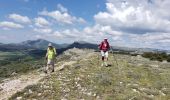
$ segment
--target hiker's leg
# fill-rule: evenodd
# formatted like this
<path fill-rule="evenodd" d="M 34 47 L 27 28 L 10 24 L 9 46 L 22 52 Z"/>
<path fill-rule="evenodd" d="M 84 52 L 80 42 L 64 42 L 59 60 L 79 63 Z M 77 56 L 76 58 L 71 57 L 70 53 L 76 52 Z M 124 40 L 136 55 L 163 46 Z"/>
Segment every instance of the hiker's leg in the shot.
<path fill-rule="evenodd" d="M 106 57 L 102 56 L 102 61 L 106 60 L 104 58 Z"/>
<path fill-rule="evenodd" d="M 106 61 L 108 61 L 108 51 L 105 52 Z"/>
<path fill-rule="evenodd" d="M 52 60 L 51 65 L 51 69 L 53 73 L 54 71 L 54 60 Z"/>
<path fill-rule="evenodd" d="M 108 60 L 108 51 L 106 51 L 105 54 L 105 66 L 108 66 L 107 62 Z"/>
<path fill-rule="evenodd" d="M 102 65 L 100 66 L 103 66 L 104 62 L 104 55 L 105 57 L 104 51 L 101 51 L 102 61 Z"/>
<path fill-rule="evenodd" d="M 101 51 L 102 61 L 104 61 L 104 55 L 105 57 L 104 51 Z"/>
<path fill-rule="evenodd" d="M 51 68 L 50 69 L 51 65 L 51 60 L 49 58 L 47 62 L 46 72 L 48 72 Z"/>
<path fill-rule="evenodd" d="M 44 72 L 47 73 L 49 69 L 50 66 L 51 65 L 47 63 L 47 65 Z"/>

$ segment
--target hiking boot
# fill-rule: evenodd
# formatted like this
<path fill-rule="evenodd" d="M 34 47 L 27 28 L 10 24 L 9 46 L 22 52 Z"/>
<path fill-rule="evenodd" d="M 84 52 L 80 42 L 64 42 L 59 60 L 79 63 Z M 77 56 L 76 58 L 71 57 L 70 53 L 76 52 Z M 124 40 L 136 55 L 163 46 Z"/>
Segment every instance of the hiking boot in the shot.
<path fill-rule="evenodd" d="M 108 67 L 108 65 L 105 61 L 105 66 Z"/>
<path fill-rule="evenodd" d="M 47 74 L 47 70 L 44 70 L 44 73 Z"/>
<path fill-rule="evenodd" d="M 54 72 L 54 69 L 51 71 Z"/>

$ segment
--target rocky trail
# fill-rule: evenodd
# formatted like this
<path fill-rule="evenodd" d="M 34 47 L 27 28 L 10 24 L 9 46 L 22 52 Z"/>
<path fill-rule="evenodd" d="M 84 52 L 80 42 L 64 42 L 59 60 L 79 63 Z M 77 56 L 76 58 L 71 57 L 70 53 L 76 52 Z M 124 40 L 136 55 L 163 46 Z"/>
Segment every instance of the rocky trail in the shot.
<path fill-rule="evenodd" d="M 18 77 L 15 77 L 12 79 L 9 78 L 9 79 L 4 80 L 4 82 L 0 84 L 1 91 L 0 92 L 0 100 L 6 100 L 10 97 L 17 92 L 21 91 L 22 90 L 27 86 L 35 84 L 41 79 L 44 77 L 42 76 L 41 76 L 37 74 L 38 75 L 30 73 L 26 75 L 22 75 Z"/>
<path fill-rule="evenodd" d="M 0 90 L 1 88 L 0 95 L 0 100 L 6 100 L 14 94 L 18 92 L 23 90 L 26 87 L 30 85 L 32 85 L 36 84 L 42 79 L 46 76 L 48 76 L 45 73 L 41 72 L 36 71 L 38 72 L 34 73 L 36 72 L 32 73 L 33 72 L 23 75 L 22 75 L 18 77 L 9 78 L 4 80 L 3 81 L 0 85 Z M 70 65 L 74 63 L 74 61 L 69 61 L 71 62 L 66 62 L 62 65 L 56 68 L 55 71 L 58 71 L 63 69 L 64 67 L 65 66 Z"/>
<path fill-rule="evenodd" d="M 20 91 L 21 91 L 28 86 L 32 85 L 37 84 L 40 80 L 49 75 L 50 74 L 47 74 L 43 73 L 42 69 L 44 68 L 42 68 L 36 71 L 32 72 L 31 72 L 27 74 L 22 75 L 10 78 L 5 79 L 1 82 L 3 83 L 0 83 L 0 100 L 6 100 L 16 93 Z M 65 66 L 67 66 L 71 65 L 75 63 L 75 61 L 68 61 L 66 62 L 60 62 L 60 66 L 56 67 L 55 69 L 55 71 L 59 71 L 64 69 Z M 55 64 L 55 66 L 59 65 L 57 64 Z M 81 53 L 80 51 L 79 54 Z M 70 55 L 69 53 L 68 55 Z"/>

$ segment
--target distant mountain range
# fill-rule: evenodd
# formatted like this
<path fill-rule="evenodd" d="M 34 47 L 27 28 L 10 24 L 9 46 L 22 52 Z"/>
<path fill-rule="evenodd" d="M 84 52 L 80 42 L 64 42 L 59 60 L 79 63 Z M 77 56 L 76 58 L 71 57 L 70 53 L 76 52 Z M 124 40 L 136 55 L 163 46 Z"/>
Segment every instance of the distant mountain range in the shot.
<path fill-rule="evenodd" d="M 31 40 L 25 41 L 19 44 L 21 45 L 33 48 L 40 49 L 46 49 L 47 48 L 49 43 L 52 43 L 53 46 L 60 49 L 60 48 L 64 48 L 68 46 L 68 44 L 59 44 L 53 43 L 49 41 L 41 39 L 37 39 L 39 40 Z"/>
<path fill-rule="evenodd" d="M 46 50 L 49 43 L 52 43 L 53 46 L 57 48 L 60 52 L 64 51 L 68 49 L 75 48 L 73 47 L 82 49 L 86 48 L 89 49 L 93 49 L 97 50 L 98 49 L 98 45 L 96 44 L 94 44 L 82 41 L 77 41 L 71 44 L 58 44 L 42 39 L 38 39 L 36 40 L 29 40 L 19 43 L 4 44 L 0 43 L 0 51 L 20 51 L 27 50 L 25 51 L 30 50 Z M 122 47 L 112 46 L 113 50 L 116 51 L 120 51 L 135 52 L 139 53 L 148 52 L 170 52 L 170 51 L 164 50 L 155 49 L 147 48 L 134 48 Z"/>
<path fill-rule="evenodd" d="M 49 43 L 52 43 L 53 46 L 59 49 L 64 48 L 65 48 L 69 45 L 67 44 L 56 44 L 46 40 L 40 39 L 36 40 L 28 40 L 20 43 L 16 43 L 4 44 L 0 43 L 0 51 L 11 51 L 22 50 L 26 50 L 39 49 L 43 49 L 41 50 L 47 49 Z"/>
<path fill-rule="evenodd" d="M 87 48 L 88 49 L 96 49 L 94 50 L 98 49 L 98 45 L 96 44 L 94 44 L 86 42 L 80 41 L 81 42 L 78 41 L 73 43 L 69 45 L 68 45 L 67 49 L 70 49 L 75 47 L 76 48 L 83 49 Z"/>

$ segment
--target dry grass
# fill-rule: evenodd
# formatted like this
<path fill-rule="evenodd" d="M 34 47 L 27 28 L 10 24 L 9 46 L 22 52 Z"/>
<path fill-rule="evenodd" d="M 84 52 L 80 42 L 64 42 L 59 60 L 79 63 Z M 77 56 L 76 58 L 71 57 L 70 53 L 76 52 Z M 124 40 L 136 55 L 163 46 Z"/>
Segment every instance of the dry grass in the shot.
<path fill-rule="evenodd" d="M 150 66 L 149 64 L 153 64 L 154 63 L 143 58 L 137 59 L 139 58 L 132 58 L 126 55 L 116 55 L 117 60 L 119 65 L 117 66 L 111 54 L 109 62 L 112 65 L 109 67 L 101 67 L 98 61 L 98 53 L 90 53 L 90 57 L 87 52 L 84 56 L 88 56 L 88 58 L 84 57 L 81 60 L 77 54 L 74 60 L 78 59 L 76 64 L 66 66 L 64 70 L 56 72 L 46 77 L 42 80 L 36 85 L 28 87 L 21 92 L 19 92 L 11 97 L 11 100 L 15 99 L 18 97 L 22 97 L 23 100 L 26 99 L 49 100 L 62 100 L 60 99 L 77 100 L 83 99 L 88 100 L 114 100 L 112 99 L 119 100 L 166 100 L 170 99 L 170 67 L 169 69 L 170 64 L 166 64 L 166 66 L 162 67 L 161 66 L 157 67 Z M 136 65 L 137 61 L 141 64 Z M 134 59 L 136 63 L 134 65 L 133 61 Z M 64 59 L 67 61 L 69 59 Z M 30 94 L 30 90 L 32 91 Z"/>

